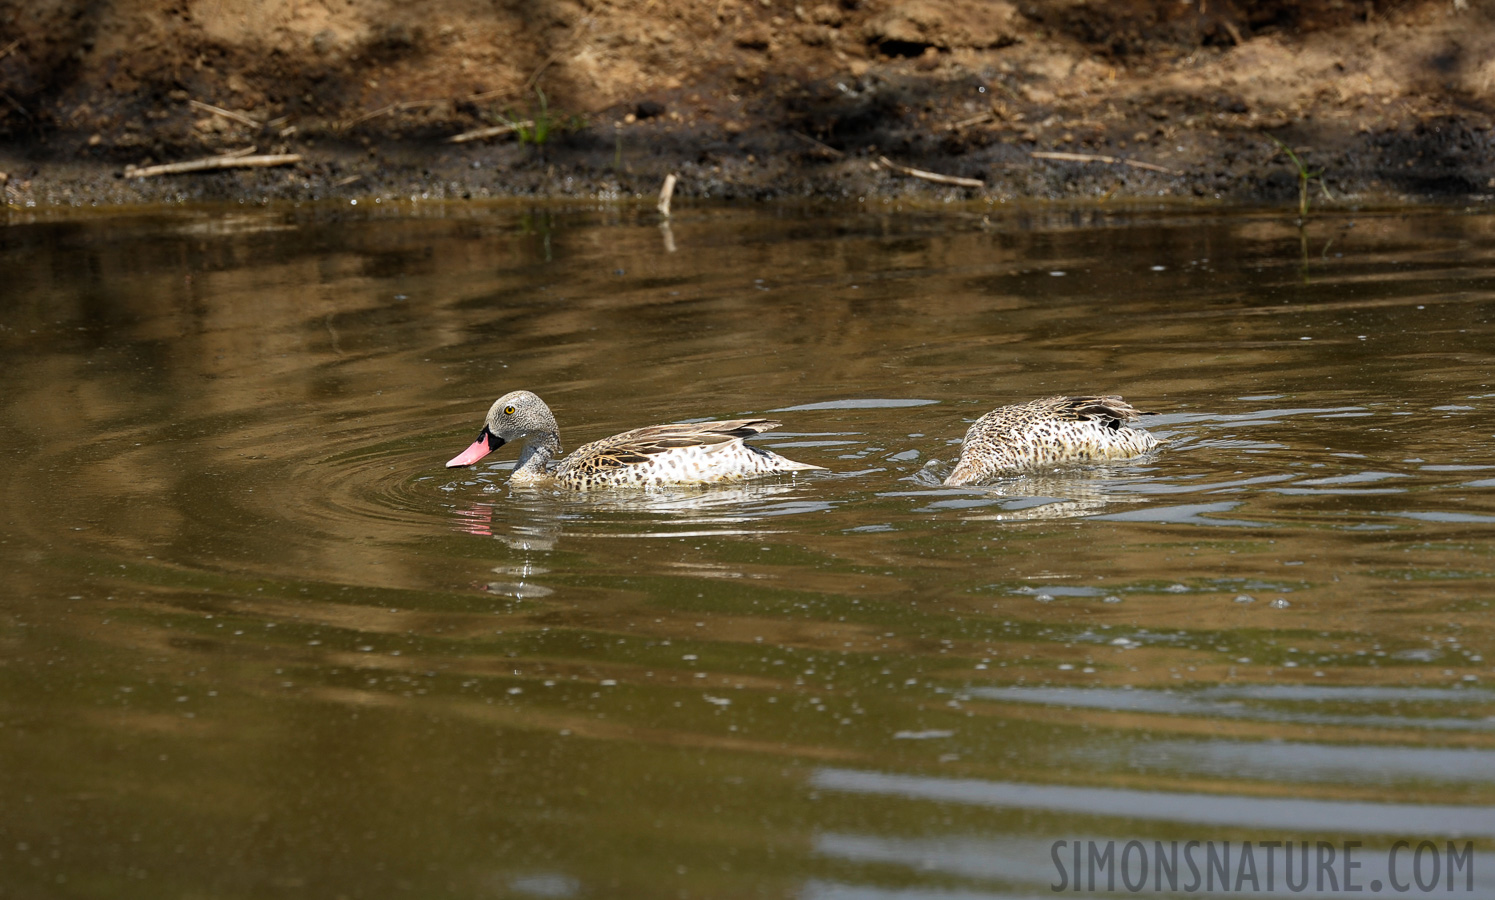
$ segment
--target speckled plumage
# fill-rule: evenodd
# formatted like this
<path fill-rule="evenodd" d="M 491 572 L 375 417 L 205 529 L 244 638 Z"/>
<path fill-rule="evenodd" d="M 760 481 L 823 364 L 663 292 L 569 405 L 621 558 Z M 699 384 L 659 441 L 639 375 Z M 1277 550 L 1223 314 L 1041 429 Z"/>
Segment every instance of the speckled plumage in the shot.
<path fill-rule="evenodd" d="M 963 440 L 959 460 L 943 484 L 950 485 L 978 484 L 1007 474 L 1029 472 L 1058 465 L 1132 458 L 1146 453 L 1160 444 L 1150 433 L 1124 424 L 1138 419 L 1139 412 L 1117 395 L 1093 397 L 1055 397 L 999 408 L 988 413 L 971 425 Z"/>
<path fill-rule="evenodd" d="M 822 467 L 792 461 L 771 451 L 743 444 L 744 439 L 774 428 L 782 423 L 762 418 L 651 426 L 632 430 L 582 446 L 550 468 L 550 460 L 562 452 L 557 425 L 549 408 L 537 395 L 527 391 L 515 391 L 501 397 L 492 406 L 477 440 L 467 451 L 450 461 L 447 466 L 468 465 L 505 443 L 522 439 L 525 445 L 510 481 L 514 484 L 582 490 L 602 488 L 632 488 L 736 482 L 777 473 L 818 470 Z"/>

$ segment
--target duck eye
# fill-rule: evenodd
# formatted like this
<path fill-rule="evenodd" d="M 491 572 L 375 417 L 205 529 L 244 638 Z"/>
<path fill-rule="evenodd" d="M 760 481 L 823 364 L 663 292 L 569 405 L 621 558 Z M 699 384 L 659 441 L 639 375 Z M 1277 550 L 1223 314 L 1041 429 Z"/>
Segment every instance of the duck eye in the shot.
<path fill-rule="evenodd" d="M 515 407 L 511 405 L 504 408 L 504 413 L 507 415 L 513 415 L 515 412 Z"/>

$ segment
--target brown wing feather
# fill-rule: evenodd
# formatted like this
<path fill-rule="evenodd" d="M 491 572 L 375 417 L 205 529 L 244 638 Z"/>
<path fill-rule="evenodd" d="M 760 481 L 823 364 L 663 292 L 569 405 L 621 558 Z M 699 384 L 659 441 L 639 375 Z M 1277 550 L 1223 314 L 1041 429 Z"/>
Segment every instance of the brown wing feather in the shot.
<path fill-rule="evenodd" d="M 619 468 L 648 462 L 650 456 L 676 449 L 717 444 L 743 439 L 781 426 L 779 421 L 759 419 L 745 419 L 650 426 L 621 433 L 578 449 L 574 456 L 579 464 L 591 470 Z"/>
<path fill-rule="evenodd" d="M 663 444 L 662 449 L 718 443 L 745 438 L 779 427 L 781 422 L 759 419 L 745 419 L 649 426 L 625 432 L 606 439 L 606 443 L 633 444 Z"/>
<path fill-rule="evenodd" d="M 1076 420 L 1110 420 L 1114 422 L 1132 421 L 1138 419 L 1141 414 L 1118 395 L 1063 398 L 1063 411 L 1066 417 Z"/>

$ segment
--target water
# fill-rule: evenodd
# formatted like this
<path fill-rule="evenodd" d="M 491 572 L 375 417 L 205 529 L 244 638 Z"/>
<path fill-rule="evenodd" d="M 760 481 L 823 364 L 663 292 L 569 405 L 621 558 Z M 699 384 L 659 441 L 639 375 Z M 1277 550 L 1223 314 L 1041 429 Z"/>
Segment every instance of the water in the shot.
<path fill-rule="evenodd" d="M 588 897 L 1013 898 L 1051 895 L 1074 842 L 1363 841 L 1359 886 L 1400 876 L 1384 860 L 1395 839 L 1474 845 L 1472 896 L 1495 896 L 1495 692 L 1490 688 L 1495 412 L 1495 219 L 1443 210 L 1317 217 L 1303 233 L 1277 213 L 1013 212 L 989 217 L 902 212 L 684 209 L 667 230 L 633 209 L 422 208 L 207 210 L 12 225 L 1 232 L 0 426 L 0 885 L 6 897 Z M 511 447 L 459 472 L 441 465 L 471 441 L 492 398 L 524 386 L 555 408 L 567 448 L 634 426 L 687 419 L 771 415 L 785 424 L 759 442 L 830 472 L 736 487 L 577 497 L 507 491 Z M 1168 445 L 1151 459 L 956 490 L 939 487 L 967 423 L 998 404 L 1086 390 L 1124 393 Z"/>

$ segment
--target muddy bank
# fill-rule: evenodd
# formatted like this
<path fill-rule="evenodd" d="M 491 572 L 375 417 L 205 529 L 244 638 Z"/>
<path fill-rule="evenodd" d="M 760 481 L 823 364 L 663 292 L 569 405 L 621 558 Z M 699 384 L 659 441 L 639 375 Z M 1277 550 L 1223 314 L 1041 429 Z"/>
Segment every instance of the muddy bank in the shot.
<path fill-rule="evenodd" d="M 1300 170 L 1273 138 L 1294 149 L 1308 171 L 1323 173 L 1311 186 L 1315 204 L 1480 199 L 1495 189 L 1491 101 L 1495 96 L 1495 21 L 1488 4 L 1437 2 L 1308 4 L 1283 0 L 1006 3 L 1001 0 L 844 0 L 817 4 L 784 0 L 434 0 L 415 5 L 379 0 L 155 0 L 114 6 L 54 0 L 0 2 L 0 167 L 11 206 L 351 197 L 626 196 L 655 193 L 666 173 L 679 173 L 679 198 L 892 197 L 977 200 L 1171 197 L 1296 204 Z M 126 169 L 230 153 L 283 157 L 272 167 L 134 177 Z M 941 184 L 908 173 L 909 167 L 970 180 L 970 185 Z"/>

